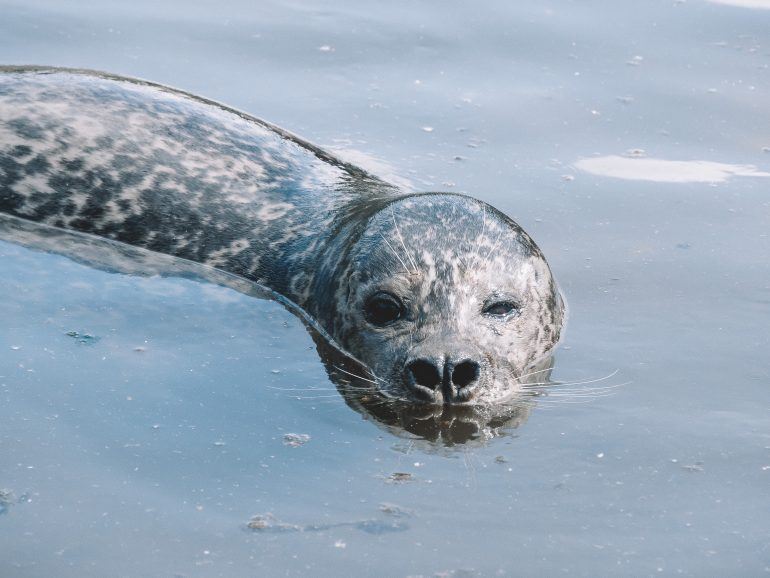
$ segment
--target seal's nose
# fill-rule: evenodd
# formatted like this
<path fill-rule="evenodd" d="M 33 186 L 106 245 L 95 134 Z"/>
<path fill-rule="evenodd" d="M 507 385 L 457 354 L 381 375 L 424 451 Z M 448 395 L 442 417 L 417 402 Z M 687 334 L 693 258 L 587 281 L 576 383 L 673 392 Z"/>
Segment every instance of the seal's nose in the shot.
<path fill-rule="evenodd" d="M 456 363 L 448 357 L 441 361 L 425 358 L 412 359 L 405 366 L 405 382 L 418 396 L 428 401 L 437 401 L 440 393 L 445 403 L 465 402 L 471 400 L 480 375 L 480 366 L 478 362 L 468 359 Z"/>

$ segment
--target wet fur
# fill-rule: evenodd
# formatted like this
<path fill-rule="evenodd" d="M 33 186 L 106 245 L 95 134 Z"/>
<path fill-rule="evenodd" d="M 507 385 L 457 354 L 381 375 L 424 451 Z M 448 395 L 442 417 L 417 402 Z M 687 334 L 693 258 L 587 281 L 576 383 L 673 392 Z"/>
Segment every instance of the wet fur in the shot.
<path fill-rule="evenodd" d="M 87 233 L 204 264 L 264 285 L 304 309 L 338 345 L 369 367 L 380 390 L 391 397 L 407 398 L 402 365 L 416 355 L 439 358 L 474 356 L 482 361 L 481 382 L 475 401 L 492 403 L 516 393 L 519 375 L 550 352 L 560 337 L 564 308 L 547 263 L 537 246 L 515 222 L 486 204 L 463 195 L 407 193 L 341 161 L 274 126 L 225 106 L 166 87 L 96 72 L 33 67 L 0 67 L 0 212 L 52 226 Z M 373 291 L 384 288 L 399 293 L 408 304 L 408 318 L 386 328 L 374 328 L 363 319 L 363 302 Z M 493 294 L 511 295 L 523 305 L 518 317 L 502 321 L 480 315 L 484 299 Z"/>

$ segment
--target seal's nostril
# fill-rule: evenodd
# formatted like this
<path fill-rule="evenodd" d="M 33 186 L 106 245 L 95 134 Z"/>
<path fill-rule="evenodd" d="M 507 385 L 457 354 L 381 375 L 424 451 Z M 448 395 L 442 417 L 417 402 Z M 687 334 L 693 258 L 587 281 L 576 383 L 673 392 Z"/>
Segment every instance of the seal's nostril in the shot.
<path fill-rule="evenodd" d="M 416 384 L 425 387 L 432 389 L 436 389 L 442 381 L 440 372 L 434 364 L 424 359 L 418 359 L 408 364 L 407 369 L 411 374 Z"/>
<path fill-rule="evenodd" d="M 458 388 L 463 388 L 474 383 L 478 379 L 480 371 L 479 364 L 473 361 L 466 360 L 456 365 L 452 372 L 452 383 Z"/>

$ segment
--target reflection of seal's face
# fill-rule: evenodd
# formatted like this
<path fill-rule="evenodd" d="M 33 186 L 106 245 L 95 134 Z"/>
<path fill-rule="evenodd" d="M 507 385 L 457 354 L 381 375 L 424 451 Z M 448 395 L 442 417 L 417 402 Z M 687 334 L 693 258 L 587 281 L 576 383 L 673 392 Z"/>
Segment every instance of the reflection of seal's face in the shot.
<path fill-rule="evenodd" d="M 374 215 L 352 251 L 337 294 L 335 336 L 344 347 L 374 371 L 380 388 L 388 396 L 417 399 L 433 403 L 492 403 L 516 394 L 519 377 L 558 342 L 564 307 L 548 266 L 536 245 L 522 229 L 506 216 L 481 202 L 464 196 L 431 194 L 402 198 Z"/>

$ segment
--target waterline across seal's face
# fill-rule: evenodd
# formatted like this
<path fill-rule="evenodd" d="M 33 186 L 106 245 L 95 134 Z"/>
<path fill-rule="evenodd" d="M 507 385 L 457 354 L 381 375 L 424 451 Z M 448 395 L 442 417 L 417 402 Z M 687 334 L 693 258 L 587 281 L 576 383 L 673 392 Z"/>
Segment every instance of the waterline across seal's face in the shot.
<path fill-rule="evenodd" d="M 373 215 L 352 249 L 336 293 L 334 332 L 340 344 L 375 373 L 378 388 L 387 396 L 440 404 L 493 403 L 508 399 L 519 391 L 519 380 L 535 362 L 543 358 L 558 341 L 564 315 L 563 303 L 549 268 L 539 248 L 515 222 L 487 204 L 465 196 L 446 194 L 423 194 L 399 199 Z"/>

